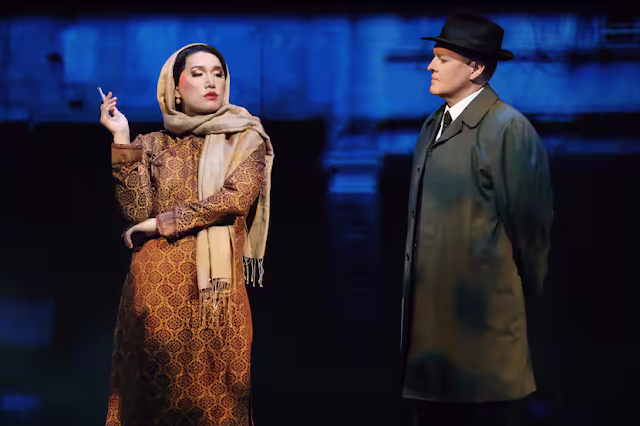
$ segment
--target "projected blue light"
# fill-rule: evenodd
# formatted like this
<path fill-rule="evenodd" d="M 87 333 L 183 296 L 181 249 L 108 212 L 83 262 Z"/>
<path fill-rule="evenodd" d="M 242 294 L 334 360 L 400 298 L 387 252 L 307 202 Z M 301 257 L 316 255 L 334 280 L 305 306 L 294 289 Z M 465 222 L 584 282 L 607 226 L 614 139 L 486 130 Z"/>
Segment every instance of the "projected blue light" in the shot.
<path fill-rule="evenodd" d="M 437 107 L 441 100 L 430 95 L 427 67 L 433 43 L 420 40 L 421 35 L 438 33 L 445 17 L 417 17 L 410 20 L 390 15 L 377 17 L 287 18 L 239 17 L 235 18 L 130 16 L 122 18 L 65 20 L 61 19 L 6 19 L 11 45 L 21 47 L 8 51 L 11 58 L 3 71 L 8 79 L 8 92 L 1 96 L 7 110 L 36 108 L 31 113 L 44 119 L 58 106 L 64 108 L 55 115 L 66 121 L 95 121 L 95 106 L 100 102 L 94 88 L 99 85 L 118 93 L 131 118 L 138 116 L 159 118 L 155 91 L 159 71 L 166 58 L 178 48 L 190 42 L 206 42 L 217 46 L 226 56 L 231 69 L 233 101 L 267 118 L 309 116 L 386 118 L 397 117 L 423 117 Z M 605 50 L 614 55 L 620 46 L 610 44 L 606 27 L 600 20 L 568 15 L 556 16 L 528 16 L 503 14 L 492 17 L 506 28 L 505 47 L 516 52 L 516 60 L 500 64 L 492 83 L 504 99 L 523 111 L 528 113 L 631 111 L 640 109 L 640 82 L 635 77 L 640 71 L 638 58 L 605 63 L 596 59 L 574 62 L 575 58 Z M 71 96 L 85 101 L 84 107 L 72 112 L 65 106 Z M 60 55 L 62 74 L 54 70 L 52 52 Z"/>
<path fill-rule="evenodd" d="M 39 397 L 33 395 L 11 394 L 12 395 L 7 394 L 0 396 L 0 411 L 11 412 L 24 412 L 33 410 L 38 408 L 41 402 Z"/>
<path fill-rule="evenodd" d="M 541 400 L 532 400 L 528 402 L 528 409 L 530 413 L 534 417 L 544 417 L 549 415 L 549 409 L 548 404 Z"/>
<path fill-rule="evenodd" d="M 49 18 L 5 20 L 9 58 L 0 72 L 8 90 L 0 91 L 0 120 L 18 121 L 96 122 L 99 102 L 96 85 L 112 91 L 119 97 L 119 106 L 131 122 L 162 122 L 156 99 L 156 84 L 159 71 L 167 57 L 180 47 L 193 42 L 206 42 L 221 49 L 231 69 L 231 100 L 265 119 L 280 120 L 325 119 L 328 138 L 323 164 L 336 174 L 347 173 L 363 161 L 371 163 L 371 176 L 375 176 L 381 160 L 387 154 L 412 154 L 420 126 L 376 132 L 377 124 L 386 120 L 422 121 L 442 104 L 442 100 L 430 94 L 428 64 L 433 43 L 420 40 L 423 35 L 439 35 L 445 16 L 419 16 L 408 18 L 391 15 L 311 17 L 279 17 L 159 16 L 133 15 L 115 18 L 82 18 L 71 20 Z M 501 98 L 522 112 L 555 121 L 577 121 L 581 114 L 640 112 L 640 48 L 627 40 L 637 40 L 640 23 L 628 23 L 623 27 L 597 16 L 496 14 L 489 16 L 505 28 L 504 47 L 516 53 L 516 60 L 500 64 L 491 82 Z M 542 134 L 544 141 L 553 152 L 606 153 L 638 152 L 639 139 L 583 141 Z M 339 182 L 353 182 L 353 177 L 334 179 L 333 191 L 346 191 Z M 365 130 L 346 131 L 356 123 L 365 123 Z M 344 183 L 350 188 L 362 188 L 360 184 Z"/>
<path fill-rule="evenodd" d="M 0 346 L 47 346 L 50 344 L 53 320 L 54 304 L 53 299 L 39 300 L 28 300 L 13 298 L 0 298 Z"/>
<path fill-rule="evenodd" d="M 377 185 L 376 176 L 369 173 L 349 173 L 347 172 L 333 175 L 330 182 L 329 189 L 330 193 L 337 194 L 375 194 L 377 190 Z"/>

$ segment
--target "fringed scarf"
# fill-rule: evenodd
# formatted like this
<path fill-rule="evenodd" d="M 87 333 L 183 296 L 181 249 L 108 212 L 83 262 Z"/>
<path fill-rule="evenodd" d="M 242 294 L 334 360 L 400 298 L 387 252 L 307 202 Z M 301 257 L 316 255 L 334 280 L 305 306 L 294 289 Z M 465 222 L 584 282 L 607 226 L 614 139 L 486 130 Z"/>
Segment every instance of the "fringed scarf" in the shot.
<path fill-rule="evenodd" d="M 247 236 L 243 256 L 244 283 L 262 286 L 264 270 L 263 265 L 269 223 L 271 171 L 274 157 L 273 147 L 269 137 L 265 132 L 259 118 L 251 115 L 246 109 L 229 103 L 230 93 L 230 77 L 227 65 L 226 76 L 226 89 L 222 108 L 212 114 L 206 115 L 189 116 L 175 109 L 175 85 L 173 70 L 176 58 L 179 52 L 198 43 L 185 46 L 173 54 L 166 62 L 161 71 L 157 88 L 157 98 L 164 117 L 164 127 L 175 134 L 191 133 L 205 137 L 199 165 L 198 178 L 198 196 L 201 201 L 221 190 L 227 177 L 264 142 L 266 146 L 266 154 L 263 184 L 259 195 L 255 217 Z M 211 226 L 197 233 L 196 261 L 197 265 L 197 281 L 200 297 L 201 305 L 205 314 L 216 308 L 219 296 L 228 290 L 230 285 L 237 282 L 234 276 L 233 259 L 233 243 L 236 231 L 232 224 L 228 226 Z M 238 138 L 231 138 L 227 136 L 239 132 L 248 133 Z"/>

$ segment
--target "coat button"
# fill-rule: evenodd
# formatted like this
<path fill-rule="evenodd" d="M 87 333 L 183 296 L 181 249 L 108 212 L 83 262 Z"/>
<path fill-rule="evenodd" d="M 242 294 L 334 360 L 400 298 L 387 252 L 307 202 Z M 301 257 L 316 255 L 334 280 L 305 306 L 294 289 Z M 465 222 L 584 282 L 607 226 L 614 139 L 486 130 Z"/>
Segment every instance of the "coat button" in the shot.
<path fill-rule="evenodd" d="M 420 167 L 418 164 L 417 169 L 418 173 L 420 171 Z"/>
<path fill-rule="evenodd" d="M 414 218 L 415 218 L 415 212 L 413 209 L 411 212 L 411 217 Z"/>
<path fill-rule="evenodd" d="M 407 252 L 406 256 L 406 260 L 409 261 L 410 257 L 410 256 Z"/>

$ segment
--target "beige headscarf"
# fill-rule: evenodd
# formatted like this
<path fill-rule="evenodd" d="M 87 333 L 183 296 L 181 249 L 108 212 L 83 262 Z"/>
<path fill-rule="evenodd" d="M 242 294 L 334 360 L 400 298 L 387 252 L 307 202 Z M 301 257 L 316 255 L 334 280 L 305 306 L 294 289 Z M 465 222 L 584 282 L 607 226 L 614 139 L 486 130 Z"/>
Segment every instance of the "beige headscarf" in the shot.
<path fill-rule="evenodd" d="M 263 262 L 269 225 L 271 172 L 274 156 L 273 148 L 269 137 L 265 132 L 259 118 L 251 115 L 246 109 L 229 103 L 230 95 L 230 77 L 227 65 L 226 76 L 226 88 L 223 105 L 216 113 L 205 115 L 189 116 L 175 109 L 175 85 L 173 70 L 177 55 L 183 50 L 191 46 L 204 44 L 196 43 L 185 46 L 174 53 L 166 62 L 161 71 L 157 88 L 157 98 L 164 117 L 164 127 L 175 134 L 191 133 L 205 137 L 199 165 L 198 178 L 198 198 L 203 200 L 215 194 L 222 188 L 227 177 L 264 142 L 266 146 L 266 166 L 264 172 L 264 181 L 260 193 L 255 217 L 247 238 L 247 243 L 244 249 L 244 278 L 247 283 L 259 284 L 262 288 Z M 210 304 L 217 305 L 217 298 L 220 291 L 227 289 L 229 284 L 239 282 L 234 278 L 233 257 L 233 244 L 235 229 L 231 226 L 211 226 L 197 233 L 196 261 L 197 265 L 197 281 L 201 300 L 205 305 Z M 227 137 L 236 132 L 248 132 L 238 139 Z"/>

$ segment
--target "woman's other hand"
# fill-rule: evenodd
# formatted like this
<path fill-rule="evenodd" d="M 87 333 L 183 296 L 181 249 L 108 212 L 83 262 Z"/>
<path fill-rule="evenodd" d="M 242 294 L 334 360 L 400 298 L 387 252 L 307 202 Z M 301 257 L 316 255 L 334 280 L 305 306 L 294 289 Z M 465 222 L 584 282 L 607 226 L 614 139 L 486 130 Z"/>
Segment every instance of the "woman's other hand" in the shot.
<path fill-rule="evenodd" d="M 133 248 L 132 237 L 133 232 L 139 232 L 148 237 L 153 237 L 159 235 L 157 225 L 156 218 L 150 218 L 131 227 L 124 232 L 122 236 L 123 236 L 127 248 L 131 249 Z"/>

